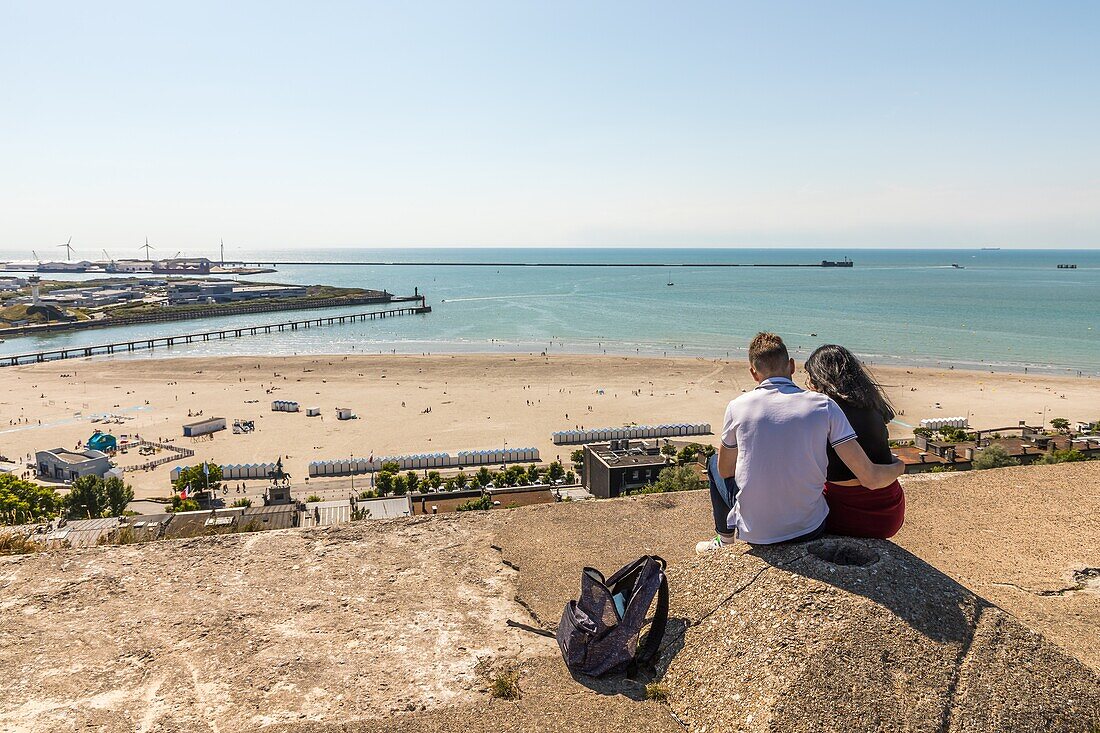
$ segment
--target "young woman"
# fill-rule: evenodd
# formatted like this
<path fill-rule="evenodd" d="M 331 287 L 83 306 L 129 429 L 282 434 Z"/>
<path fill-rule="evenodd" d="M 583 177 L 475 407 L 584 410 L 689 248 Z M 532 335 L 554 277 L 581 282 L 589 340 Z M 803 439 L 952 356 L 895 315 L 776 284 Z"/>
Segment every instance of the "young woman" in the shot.
<path fill-rule="evenodd" d="M 858 442 L 873 463 L 888 464 L 893 460 L 889 444 L 887 425 L 895 414 L 885 394 L 859 360 L 843 346 L 829 344 L 818 348 L 804 363 L 809 388 L 827 395 L 839 404 L 856 433 Z M 824 496 L 829 506 L 826 528 L 828 533 L 860 537 L 889 538 L 901 528 L 904 520 L 905 500 L 900 484 L 896 481 L 888 487 L 875 490 L 864 488 L 830 446 L 828 450 L 829 461 Z"/>

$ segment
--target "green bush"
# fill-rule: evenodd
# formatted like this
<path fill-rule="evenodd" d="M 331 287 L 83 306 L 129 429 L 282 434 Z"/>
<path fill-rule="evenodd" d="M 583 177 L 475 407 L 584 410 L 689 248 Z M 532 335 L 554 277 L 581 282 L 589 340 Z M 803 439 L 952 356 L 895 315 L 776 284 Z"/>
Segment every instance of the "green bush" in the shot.
<path fill-rule="evenodd" d="M 681 466 L 671 466 L 661 470 L 658 476 L 657 481 L 633 493 L 647 494 L 656 493 L 666 493 L 684 491 L 697 490 L 705 488 L 704 483 L 694 468 L 688 465 Z"/>
<path fill-rule="evenodd" d="M 1069 462 L 1075 462 L 1087 460 L 1087 458 L 1082 452 L 1075 449 L 1066 449 L 1062 450 L 1056 450 L 1046 454 L 1034 462 L 1040 464 L 1055 464 Z"/>
<path fill-rule="evenodd" d="M 232 503 L 231 507 L 237 508 L 250 507 L 252 503 L 251 499 L 245 498 L 238 498 Z"/>
<path fill-rule="evenodd" d="M 456 511 L 462 512 L 466 511 L 485 510 L 490 510 L 493 506 L 493 501 L 489 495 L 484 495 L 478 498 L 469 500 L 457 506 Z"/>
<path fill-rule="evenodd" d="M 981 470 L 1005 467 L 1019 465 L 1019 461 L 1011 457 L 1003 446 L 997 444 L 993 444 L 981 450 L 975 457 L 972 462 L 972 467 L 976 470 Z"/>
<path fill-rule="evenodd" d="M 307 497 L 306 502 L 319 502 L 323 499 L 318 495 L 312 494 Z"/>
<path fill-rule="evenodd" d="M 174 495 L 170 506 L 166 507 L 166 511 L 170 512 L 179 512 L 196 511 L 200 509 L 198 502 L 192 499 L 183 499 L 178 495 Z"/>

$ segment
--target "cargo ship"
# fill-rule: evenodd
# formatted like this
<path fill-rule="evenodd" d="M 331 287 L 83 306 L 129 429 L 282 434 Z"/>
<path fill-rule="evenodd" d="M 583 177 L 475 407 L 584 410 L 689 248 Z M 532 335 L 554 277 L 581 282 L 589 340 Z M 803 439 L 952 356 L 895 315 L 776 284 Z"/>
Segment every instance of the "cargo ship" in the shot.
<path fill-rule="evenodd" d="M 821 267 L 853 267 L 854 262 L 846 257 L 841 261 L 821 260 Z"/>

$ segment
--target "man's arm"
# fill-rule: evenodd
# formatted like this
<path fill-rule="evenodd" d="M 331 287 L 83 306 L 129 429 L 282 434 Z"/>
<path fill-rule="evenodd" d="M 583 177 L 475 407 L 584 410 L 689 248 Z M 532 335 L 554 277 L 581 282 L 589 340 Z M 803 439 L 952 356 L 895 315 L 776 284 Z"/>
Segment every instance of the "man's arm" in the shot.
<path fill-rule="evenodd" d="M 849 440 L 834 446 L 834 450 L 864 487 L 871 489 L 879 489 L 891 485 L 904 471 L 904 464 L 896 458 L 891 464 L 876 464 L 871 462 L 863 449 L 856 440 Z"/>
<path fill-rule="evenodd" d="M 730 448 L 721 443 L 718 450 L 718 469 L 720 476 L 724 479 L 733 477 L 736 471 L 737 455 L 737 447 Z"/>

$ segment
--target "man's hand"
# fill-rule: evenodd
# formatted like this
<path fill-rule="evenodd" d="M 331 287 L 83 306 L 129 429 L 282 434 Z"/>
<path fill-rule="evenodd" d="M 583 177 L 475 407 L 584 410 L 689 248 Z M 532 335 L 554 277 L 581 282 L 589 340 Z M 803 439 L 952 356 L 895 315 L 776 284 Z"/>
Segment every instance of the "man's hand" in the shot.
<path fill-rule="evenodd" d="M 727 448 L 724 444 L 720 444 L 718 452 L 718 471 L 720 476 L 725 479 L 734 477 L 736 471 L 737 457 L 737 448 Z"/>
<path fill-rule="evenodd" d="M 880 489 L 891 485 L 904 471 L 904 464 L 895 457 L 891 464 L 875 464 L 871 462 L 863 449 L 856 440 L 849 440 L 834 447 L 835 451 L 864 487 L 871 489 Z"/>

